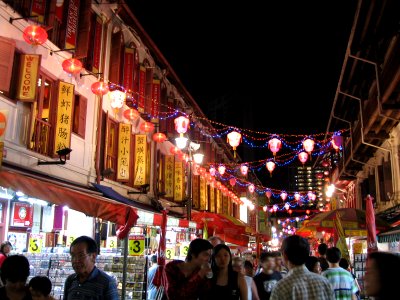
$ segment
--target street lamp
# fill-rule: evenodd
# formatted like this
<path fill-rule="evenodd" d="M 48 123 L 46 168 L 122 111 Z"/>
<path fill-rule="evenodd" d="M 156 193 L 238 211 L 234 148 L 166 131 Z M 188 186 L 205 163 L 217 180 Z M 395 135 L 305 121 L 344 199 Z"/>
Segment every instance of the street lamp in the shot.
<path fill-rule="evenodd" d="M 187 209 L 187 220 L 190 221 L 191 219 L 191 212 L 193 200 L 192 183 L 192 168 L 193 160 L 197 164 L 201 164 L 203 160 L 204 155 L 200 153 L 192 153 L 200 149 L 200 144 L 190 141 L 186 138 L 181 136 L 175 139 L 177 147 L 182 150 L 187 147 L 188 153 L 188 162 L 187 166 L 188 168 L 187 187 L 186 191 L 187 191 L 186 195 L 187 203 L 186 201 Z M 187 144 L 188 140 L 189 142 L 188 146 Z"/>

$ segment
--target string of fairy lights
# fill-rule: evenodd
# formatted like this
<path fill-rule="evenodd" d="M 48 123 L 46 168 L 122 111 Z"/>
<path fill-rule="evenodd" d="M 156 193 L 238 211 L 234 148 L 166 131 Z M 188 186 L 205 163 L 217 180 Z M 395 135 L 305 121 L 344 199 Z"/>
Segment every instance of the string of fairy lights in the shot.
<path fill-rule="evenodd" d="M 315 199 L 315 193 L 309 192 L 305 195 L 295 191 L 287 191 L 265 187 L 260 184 L 255 184 L 247 180 L 245 176 L 236 176 L 238 169 L 244 166 L 251 172 L 260 172 L 264 170 L 266 165 L 273 164 L 273 168 L 278 167 L 284 167 L 297 161 L 302 153 L 308 153 L 309 156 L 302 156 L 306 159 L 321 156 L 329 152 L 333 148 L 341 151 L 341 145 L 335 145 L 334 141 L 334 137 L 341 137 L 348 129 L 339 130 L 334 132 L 322 133 L 303 135 L 299 134 L 273 133 L 234 126 L 229 125 L 200 116 L 194 113 L 188 114 L 176 108 L 163 103 L 147 95 L 141 95 L 137 92 L 126 88 L 119 84 L 108 81 L 106 83 L 110 89 L 119 89 L 125 92 L 127 96 L 125 105 L 131 109 L 139 109 L 139 104 L 137 100 L 140 96 L 146 102 L 150 101 L 154 107 L 154 103 L 158 106 L 154 114 L 147 113 L 147 117 L 151 119 L 167 120 L 176 118 L 179 116 L 184 116 L 188 118 L 193 122 L 201 122 L 202 126 L 196 126 L 199 130 L 199 134 L 208 139 L 222 138 L 227 136 L 234 131 L 239 134 L 245 147 L 252 148 L 269 149 L 273 152 L 273 156 L 260 160 L 237 163 L 237 162 L 224 163 L 218 162 L 208 162 L 209 170 L 218 169 L 218 171 L 211 171 L 207 172 L 226 186 L 230 185 L 232 188 L 236 185 L 242 189 L 248 188 L 252 194 L 254 192 L 260 196 L 266 194 L 268 199 L 282 201 L 282 203 L 268 204 L 263 207 L 264 211 L 276 212 L 285 210 L 289 211 L 294 208 L 312 204 Z M 91 90 L 91 86 L 87 85 L 75 75 L 67 73 L 70 78 L 74 78 L 80 89 Z M 273 139 L 279 140 L 280 146 L 276 152 L 272 151 L 270 141 Z M 305 151 L 304 140 L 311 140 L 314 148 L 310 151 Z M 54 52 L 57 58 L 57 61 L 61 68 L 62 63 L 58 58 L 67 59 L 59 53 Z M 55 51 L 43 44 L 39 44 L 34 47 L 40 46 L 51 52 Z M 106 81 L 102 76 L 98 76 L 98 81 Z M 220 172 L 220 166 L 224 166 L 224 173 Z M 24 32 L 19 27 L 12 23 L 19 31 Z M 213 125 L 210 127 L 204 126 L 205 123 Z M 282 148 L 282 154 L 276 154 Z"/>

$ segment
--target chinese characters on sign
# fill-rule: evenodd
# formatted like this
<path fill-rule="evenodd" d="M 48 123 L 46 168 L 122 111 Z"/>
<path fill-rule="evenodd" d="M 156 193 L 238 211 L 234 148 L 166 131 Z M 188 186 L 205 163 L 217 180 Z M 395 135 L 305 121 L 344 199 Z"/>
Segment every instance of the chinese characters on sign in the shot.
<path fill-rule="evenodd" d="M 146 178 L 147 146 L 147 139 L 146 135 L 135 135 L 135 165 L 134 180 L 134 184 L 135 186 L 142 185 L 146 184 Z"/>
<path fill-rule="evenodd" d="M 215 212 L 219 213 L 223 213 L 222 210 L 222 195 L 221 190 L 217 189 L 216 190 L 216 201 L 217 209 L 216 207 L 217 211 Z"/>
<path fill-rule="evenodd" d="M 210 212 L 215 212 L 215 190 L 210 184 L 210 190 L 209 188 L 210 194 Z"/>
<path fill-rule="evenodd" d="M 165 158 L 165 193 L 166 193 L 165 197 L 171 197 L 171 199 L 174 195 L 174 155 L 166 155 Z"/>
<path fill-rule="evenodd" d="M 74 96 L 74 85 L 72 84 L 60 81 L 58 89 L 57 117 L 57 120 L 55 130 L 55 138 L 54 155 L 59 150 L 66 148 L 70 148 L 71 135 L 72 121 L 72 112 Z"/>
<path fill-rule="evenodd" d="M 158 119 L 160 104 L 160 80 L 156 79 L 153 79 L 152 90 L 152 98 L 151 111 L 151 115 L 155 117 L 152 120 L 152 122 L 157 122 L 157 124 L 159 119 Z"/>
<path fill-rule="evenodd" d="M 199 188 L 200 180 L 200 176 L 198 175 L 194 175 L 192 181 L 192 198 L 193 196 L 192 203 L 194 208 L 198 209 L 200 206 L 200 192 Z"/>
<path fill-rule="evenodd" d="M 119 123 L 118 153 L 117 170 L 117 180 L 122 181 L 128 181 L 129 179 L 130 154 L 131 134 L 131 125 L 129 124 Z"/>
<path fill-rule="evenodd" d="M 139 77 L 139 83 L 138 108 L 137 110 L 142 113 L 144 112 L 145 101 L 145 97 L 146 73 L 146 69 L 144 66 L 140 66 Z"/>
<path fill-rule="evenodd" d="M 175 161 L 175 175 L 174 194 L 174 200 L 177 201 L 182 201 L 184 196 L 184 177 L 183 162 L 178 160 L 179 161 Z"/>
<path fill-rule="evenodd" d="M 200 176 L 200 210 L 207 210 L 206 192 L 207 184 L 206 186 L 206 181 L 204 177 Z"/>

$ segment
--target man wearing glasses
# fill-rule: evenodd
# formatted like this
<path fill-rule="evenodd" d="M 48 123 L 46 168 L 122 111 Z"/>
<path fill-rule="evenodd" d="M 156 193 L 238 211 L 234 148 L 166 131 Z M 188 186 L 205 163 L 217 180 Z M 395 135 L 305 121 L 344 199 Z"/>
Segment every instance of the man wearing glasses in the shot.
<path fill-rule="evenodd" d="M 64 288 L 64 300 L 98 299 L 111 300 L 118 300 L 118 293 L 115 280 L 95 266 L 96 259 L 98 252 L 97 243 L 91 238 L 87 236 L 80 236 L 71 243 L 70 251 L 72 266 L 76 274 L 71 274 L 66 280 Z"/>

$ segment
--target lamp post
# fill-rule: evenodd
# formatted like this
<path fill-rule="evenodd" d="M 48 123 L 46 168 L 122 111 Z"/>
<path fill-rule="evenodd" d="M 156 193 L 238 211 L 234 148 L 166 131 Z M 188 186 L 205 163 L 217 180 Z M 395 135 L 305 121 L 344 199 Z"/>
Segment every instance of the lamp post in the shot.
<path fill-rule="evenodd" d="M 177 147 L 181 150 L 187 148 L 188 153 L 187 170 L 187 186 L 186 190 L 187 220 L 191 222 L 191 212 L 193 200 L 192 177 L 193 173 L 192 168 L 193 170 L 193 160 L 197 164 L 201 164 L 203 159 L 204 155 L 200 153 L 192 153 L 200 148 L 200 144 L 195 143 L 191 141 L 187 145 L 188 139 L 181 136 L 175 139 Z"/>

